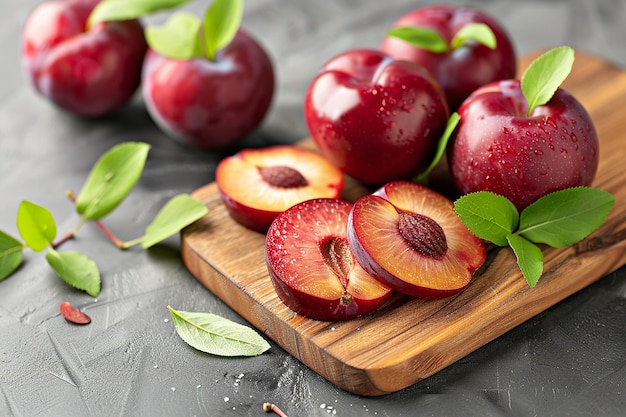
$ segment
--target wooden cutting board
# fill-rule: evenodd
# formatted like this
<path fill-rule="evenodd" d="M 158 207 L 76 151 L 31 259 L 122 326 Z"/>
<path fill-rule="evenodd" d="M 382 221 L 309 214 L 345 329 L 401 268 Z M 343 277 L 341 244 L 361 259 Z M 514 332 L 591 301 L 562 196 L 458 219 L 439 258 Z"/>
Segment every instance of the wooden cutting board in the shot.
<path fill-rule="evenodd" d="M 530 289 L 518 270 L 513 253 L 507 249 L 491 248 L 484 267 L 477 273 L 471 285 L 461 294 L 441 300 L 422 300 L 396 295 L 379 311 L 367 317 L 345 322 L 324 322 L 307 319 L 292 312 L 278 298 L 270 281 L 264 259 L 264 235 L 245 229 L 230 218 L 220 199 L 216 185 L 211 183 L 192 193 L 209 208 L 209 214 L 182 232 L 182 254 L 185 265 L 200 282 L 264 334 L 323 377 L 345 390 L 364 396 L 376 396 L 398 391 L 433 374 L 567 297 L 626 264 L 626 172 L 624 168 L 626 157 L 626 72 L 592 56 L 577 51 L 575 66 L 564 87 L 575 95 L 587 108 L 596 124 L 601 142 L 600 166 L 594 186 L 611 192 L 616 198 L 616 205 L 601 229 L 575 246 L 560 249 L 544 248 L 545 271 L 537 287 Z M 353 201 L 368 191 L 347 177 L 344 198 Z M 532 57 L 528 56 L 519 64 L 524 69 Z"/>

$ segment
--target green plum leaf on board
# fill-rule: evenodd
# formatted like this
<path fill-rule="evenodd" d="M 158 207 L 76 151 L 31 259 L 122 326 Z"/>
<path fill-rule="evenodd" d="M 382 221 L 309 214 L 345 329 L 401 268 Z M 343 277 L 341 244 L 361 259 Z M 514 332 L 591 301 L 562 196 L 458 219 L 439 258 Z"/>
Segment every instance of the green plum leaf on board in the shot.
<path fill-rule="evenodd" d="M 466 194 L 455 201 L 454 208 L 461 220 L 476 236 L 500 246 L 510 246 L 516 256 L 518 265 L 529 285 L 534 288 L 543 272 L 543 254 L 538 244 L 545 244 L 556 248 L 573 245 L 597 230 L 605 221 L 615 202 L 614 196 L 604 190 L 582 186 L 564 189 L 545 195 L 527 207 L 519 214 L 512 202 L 504 197 L 491 192 L 483 191 Z"/>
<path fill-rule="evenodd" d="M 597 229 L 605 220 L 615 202 L 615 198 L 609 193 L 599 189 L 587 187 L 575 187 L 555 193 L 548 194 L 527 207 L 522 212 L 520 219 L 519 234 L 536 243 L 544 243 L 553 247 L 560 247 L 569 246 L 581 240 Z"/>
<path fill-rule="evenodd" d="M 507 237 L 508 242 L 516 257 L 518 265 L 530 288 L 534 287 L 537 283 L 543 272 L 543 253 L 539 247 L 522 236 L 513 234 L 509 234 Z"/>
<path fill-rule="evenodd" d="M 487 240 L 499 246 L 508 246 L 507 238 L 511 233 L 517 229 L 519 218 L 518 212 L 514 205 L 505 197 L 485 191 L 464 195 L 455 202 L 455 209 L 465 224 L 474 234 L 482 239 Z"/>

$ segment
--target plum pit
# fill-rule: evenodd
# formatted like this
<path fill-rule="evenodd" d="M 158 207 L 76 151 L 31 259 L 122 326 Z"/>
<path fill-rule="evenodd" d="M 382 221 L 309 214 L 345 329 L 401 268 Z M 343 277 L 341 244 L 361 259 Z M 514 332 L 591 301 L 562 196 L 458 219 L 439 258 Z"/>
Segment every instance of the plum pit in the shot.
<path fill-rule="evenodd" d="M 265 181 L 271 185 L 282 188 L 293 188 L 302 187 L 308 185 L 308 182 L 301 173 L 297 170 L 288 166 L 268 166 L 258 168 L 260 174 L 264 181 Z"/>
<path fill-rule="evenodd" d="M 424 256 L 439 260 L 443 258 L 448 248 L 445 234 L 443 228 L 434 220 L 430 217 L 415 213 L 400 211 L 398 227 L 401 235 L 409 246 Z"/>

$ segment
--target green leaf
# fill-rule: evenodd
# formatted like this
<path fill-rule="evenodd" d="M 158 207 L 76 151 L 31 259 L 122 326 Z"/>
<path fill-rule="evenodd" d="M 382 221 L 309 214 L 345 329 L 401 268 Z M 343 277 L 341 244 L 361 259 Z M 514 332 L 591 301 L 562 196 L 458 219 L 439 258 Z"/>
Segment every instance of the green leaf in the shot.
<path fill-rule="evenodd" d="M 407 42 L 418 48 L 427 50 L 434 53 L 443 53 L 448 52 L 450 48 L 445 39 L 436 31 L 428 28 L 413 26 L 399 26 L 388 30 L 386 35 L 398 38 Z"/>
<path fill-rule="evenodd" d="M 454 207 L 462 222 L 478 237 L 490 241 L 499 246 L 508 246 L 507 237 L 517 228 L 519 217 L 518 211 L 512 203 L 506 198 L 491 192 L 481 191 L 464 195 L 455 201 Z"/>
<path fill-rule="evenodd" d="M 142 238 L 141 243 L 144 248 L 148 248 L 161 241 L 177 233 L 185 227 L 204 216 L 208 211 L 207 207 L 201 202 L 186 194 L 181 194 L 172 198 L 161 210 L 149 226 L 147 227 L 145 236 Z"/>
<path fill-rule="evenodd" d="M 538 106 L 548 103 L 557 90 L 570 73 L 575 59 L 575 52 L 570 46 L 561 46 L 550 50 L 535 59 L 527 68 L 521 78 L 521 89 L 528 103 L 527 115 L 531 115 L 533 109 Z"/>
<path fill-rule="evenodd" d="M 24 244 L 6 233 L 0 230 L 0 281 L 11 275 L 21 263 L 23 255 Z"/>
<path fill-rule="evenodd" d="M 270 344 L 251 328 L 210 313 L 204 313 L 177 311 L 168 305 L 176 331 L 185 342 L 194 348 L 210 354 L 222 356 L 258 356 L 270 348 Z"/>
<path fill-rule="evenodd" d="M 600 227 L 615 203 L 615 198 L 608 192 L 593 187 L 574 187 L 549 194 L 542 197 L 524 209 L 520 216 L 520 223 L 519 234 L 536 243 L 544 243 L 554 247 L 562 247 L 571 245 L 581 240 Z"/>
<path fill-rule="evenodd" d="M 495 35 L 490 27 L 483 23 L 469 23 L 464 26 L 456 33 L 451 42 L 451 49 L 457 49 L 469 41 L 475 41 L 493 50 L 497 45 L 497 41 Z"/>
<path fill-rule="evenodd" d="M 517 263 L 529 286 L 534 287 L 537 283 L 543 272 L 543 254 L 539 247 L 526 239 L 518 235 L 511 234 L 507 236 L 508 243 L 513 250 L 517 259 Z"/>
<path fill-rule="evenodd" d="M 74 288 L 85 291 L 92 297 L 97 297 L 101 289 L 101 277 L 97 265 L 93 261 L 83 254 L 76 252 L 59 252 L 50 248 L 46 255 L 46 259 L 51 267 L 58 275 L 61 279 Z"/>
<path fill-rule="evenodd" d="M 172 15 L 163 25 L 148 27 L 145 30 L 146 39 L 149 46 L 161 55 L 172 59 L 185 60 L 202 56 L 202 50 L 200 40 L 200 35 L 201 23 L 199 18 L 192 13 L 184 12 L 179 12 Z"/>
<path fill-rule="evenodd" d="M 103 21 L 124 20 L 140 18 L 155 12 L 176 8 L 192 0 L 101 0 L 92 11 L 88 19 L 88 26 Z"/>
<path fill-rule="evenodd" d="M 243 14 L 243 0 L 213 0 L 213 2 L 207 10 L 205 14 L 204 23 L 204 29 L 205 45 L 207 56 L 210 60 L 214 59 L 216 52 L 229 44 L 235 36 L 240 25 Z"/>
<path fill-rule="evenodd" d="M 428 179 L 431 172 L 437 165 L 440 161 L 446 149 L 448 142 L 460 119 L 458 112 L 453 112 L 448 120 L 444 132 L 438 142 L 438 143 L 435 155 L 429 166 L 421 173 L 417 175 L 414 181 L 421 184 L 426 185 L 428 184 Z"/>
<path fill-rule="evenodd" d="M 56 236 L 57 230 L 55 221 L 50 211 L 44 207 L 28 201 L 22 201 L 18 208 L 17 223 L 18 230 L 26 245 L 34 251 L 38 252 L 42 251 L 52 243 Z"/>
<path fill-rule="evenodd" d="M 97 220 L 107 215 L 120 204 L 136 184 L 143 171 L 150 145 L 138 142 L 126 142 L 114 147 L 102 156 L 92 169 L 76 201 L 76 210 L 86 221 Z"/>

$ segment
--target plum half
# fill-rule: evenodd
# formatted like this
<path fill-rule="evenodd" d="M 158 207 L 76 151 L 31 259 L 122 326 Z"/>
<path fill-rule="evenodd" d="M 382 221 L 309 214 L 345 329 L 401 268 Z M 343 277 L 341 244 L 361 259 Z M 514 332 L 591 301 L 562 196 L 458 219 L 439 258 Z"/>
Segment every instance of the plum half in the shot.
<path fill-rule="evenodd" d="M 344 200 L 323 198 L 309 200 L 295 205 L 277 216 L 268 230 L 265 245 L 265 257 L 270 277 L 278 296 L 287 307 L 299 314 L 311 319 L 329 321 L 347 320 L 366 315 L 375 311 L 385 303 L 392 293 L 390 288 L 366 272 L 354 258 L 347 239 L 347 224 L 352 204 Z"/>
<path fill-rule="evenodd" d="M 344 181 L 343 173 L 320 154 L 312 150 L 292 145 L 277 145 L 258 149 L 244 149 L 220 161 L 216 170 L 216 181 L 221 198 L 232 218 L 249 229 L 265 233 L 276 216 L 295 204 L 314 198 L 338 198 L 343 191 Z"/>
<path fill-rule="evenodd" d="M 452 201 L 429 188 L 409 181 L 395 181 L 387 184 L 372 194 L 361 197 L 355 203 L 348 219 L 348 241 L 355 258 L 365 270 L 398 292 L 421 298 L 442 298 L 456 294 L 468 286 L 476 270 L 484 263 L 486 256 L 484 242 L 473 234 L 461 221 L 455 211 Z"/>

